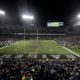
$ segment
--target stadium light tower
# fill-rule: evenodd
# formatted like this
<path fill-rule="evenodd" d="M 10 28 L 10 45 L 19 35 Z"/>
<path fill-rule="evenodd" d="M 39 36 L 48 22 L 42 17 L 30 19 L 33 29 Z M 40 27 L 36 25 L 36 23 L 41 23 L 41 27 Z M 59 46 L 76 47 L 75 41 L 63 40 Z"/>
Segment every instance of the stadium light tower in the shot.
<path fill-rule="evenodd" d="M 25 35 L 26 33 L 25 28 L 27 22 L 27 26 L 29 24 L 28 21 L 30 21 L 34 20 L 34 16 L 25 14 L 23 14 L 22 16 L 22 20 L 23 19 L 25 23 L 24 30 L 24 54 L 25 52 Z"/>
<path fill-rule="evenodd" d="M 6 11 L 0 10 L 0 15 L 2 24 L 4 22 L 4 18 L 5 12 Z"/>
<path fill-rule="evenodd" d="M 22 15 L 22 18 L 25 20 L 33 20 L 35 18 L 31 15 L 24 15 L 26 14 Z"/>
<path fill-rule="evenodd" d="M 5 11 L 1 10 L 0 11 L 0 15 L 5 15 Z"/>
<path fill-rule="evenodd" d="M 80 14 L 79 15 L 78 13 L 77 18 L 80 19 Z"/>

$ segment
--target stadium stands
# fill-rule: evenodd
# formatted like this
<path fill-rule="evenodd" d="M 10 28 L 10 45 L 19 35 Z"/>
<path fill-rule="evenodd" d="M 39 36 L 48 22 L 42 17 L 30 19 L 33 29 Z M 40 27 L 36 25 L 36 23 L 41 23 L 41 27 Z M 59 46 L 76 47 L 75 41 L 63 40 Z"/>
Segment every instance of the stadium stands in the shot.
<path fill-rule="evenodd" d="M 63 37 L 59 37 L 57 40 L 57 41 L 65 46 L 72 46 L 76 45 L 79 46 L 80 44 L 80 36 L 67 36 Z"/>
<path fill-rule="evenodd" d="M 0 80 L 80 80 L 80 61 L 56 61 L 40 60 L 34 60 L 29 58 L 25 59 L 24 58 L 20 59 L 10 58 L 4 58 L 0 60 Z"/>
<path fill-rule="evenodd" d="M 12 39 L 6 39 L 8 40 L 3 39 L 5 40 L 0 40 L 0 47 L 2 47 L 10 45 L 14 43 L 16 41 Z"/>
<path fill-rule="evenodd" d="M 26 32 L 29 33 L 36 33 L 37 31 L 37 27 L 39 31 L 39 33 L 65 33 L 66 28 L 62 27 L 55 28 L 55 27 L 39 26 L 38 25 L 30 26 L 32 25 L 26 26 L 23 24 L 17 23 L 13 22 L 15 23 L 7 23 L 1 24 L 0 22 L 0 33 L 10 33 L 8 34 L 13 33 L 21 33 L 22 32 L 23 34 L 24 30 L 24 26 L 25 26 Z M 33 29 L 33 27 L 34 27 L 34 28 Z"/>

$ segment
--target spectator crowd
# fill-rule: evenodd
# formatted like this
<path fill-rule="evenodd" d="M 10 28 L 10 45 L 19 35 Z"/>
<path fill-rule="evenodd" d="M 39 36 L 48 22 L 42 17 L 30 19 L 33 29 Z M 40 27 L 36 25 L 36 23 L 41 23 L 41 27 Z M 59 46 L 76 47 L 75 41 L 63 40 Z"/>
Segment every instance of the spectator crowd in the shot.
<path fill-rule="evenodd" d="M 8 39 L 6 40 L 0 40 L 0 47 L 2 47 L 10 45 L 14 43 L 16 41 L 12 39 Z"/>
<path fill-rule="evenodd" d="M 66 36 L 64 37 L 59 37 L 57 40 L 59 43 L 65 46 L 72 47 L 70 46 L 80 47 L 80 36 Z"/>
<path fill-rule="evenodd" d="M 17 58 L 3 58 L 1 59 L 0 60 L 0 80 L 80 80 L 80 61 L 59 61 L 43 60 L 37 60 L 29 58 L 15 59 Z"/>

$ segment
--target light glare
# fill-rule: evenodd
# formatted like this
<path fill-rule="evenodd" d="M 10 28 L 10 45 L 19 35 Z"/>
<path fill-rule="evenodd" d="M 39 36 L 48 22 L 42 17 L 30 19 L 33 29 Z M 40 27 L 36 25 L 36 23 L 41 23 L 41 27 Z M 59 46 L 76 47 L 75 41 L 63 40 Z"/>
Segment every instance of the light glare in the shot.
<path fill-rule="evenodd" d="M 35 18 L 33 16 L 27 15 L 22 15 L 22 18 L 28 20 L 33 20 Z"/>
<path fill-rule="evenodd" d="M 1 10 L 0 11 L 0 15 L 5 15 L 5 12 Z"/>
<path fill-rule="evenodd" d="M 80 14 L 78 14 L 77 17 L 80 18 Z"/>

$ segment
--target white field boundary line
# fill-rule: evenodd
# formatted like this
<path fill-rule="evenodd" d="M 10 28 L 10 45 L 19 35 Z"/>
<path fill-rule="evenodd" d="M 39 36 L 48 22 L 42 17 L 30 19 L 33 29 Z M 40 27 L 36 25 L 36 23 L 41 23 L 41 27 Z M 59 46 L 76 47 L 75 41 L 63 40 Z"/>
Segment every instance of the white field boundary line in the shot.
<path fill-rule="evenodd" d="M 23 54 L 32 54 L 30 55 L 35 54 L 39 54 L 36 52 L 26 52 Z"/>
<path fill-rule="evenodd" d="M 80 57 L 80 55 L 78 54 L 66 47 L 63 46 L 61 47 L 73 54 L 79 57 Z"/>
<path fill-rule="evenodd" d="M 10 45 L 5 46 L 0 48 L 0 50 L 4 49 L 16 44 L 16 43 L 20 43 L 18 42 L 16 42 Z M 37 54 L 37 50 L 36 52 L 24 52 L 26 53 L 33 54 Z M 17 53 L 17 52 L 16 51 L 16 53 Z"/>
<path fill-rule="evenodd" d="M 3 46 L 5 47 L 1 47 L 0 50 L 4 49 L 5 48 L 10 47 L 8 46 Z"/>
<path fill-rule="evenodd" d="M 69 52 L 79 57 L 80 57 L 80 55 L 66 47 L 62 46 L 62 48 L 63 48 Z M 52 42 L 53 42 L 53 41 L 52 40 Z"/>
<path fill-rule="evenodd" d="M 5 46 L 0 48 L 0 50 L 11 46 L 16 44 L 14 42 L 13 44 Z"/>
<path fill-rule="evenodd" d="M 10 45 L 5 46 L 0 48 L 0 50 L 11 46 L 17 44 L 15 43 L 20 43 L 18 41 L 14 43 L 13 43 Z"/>

